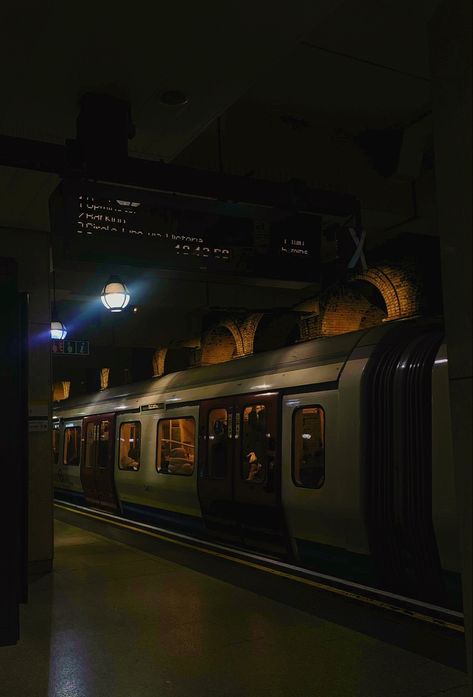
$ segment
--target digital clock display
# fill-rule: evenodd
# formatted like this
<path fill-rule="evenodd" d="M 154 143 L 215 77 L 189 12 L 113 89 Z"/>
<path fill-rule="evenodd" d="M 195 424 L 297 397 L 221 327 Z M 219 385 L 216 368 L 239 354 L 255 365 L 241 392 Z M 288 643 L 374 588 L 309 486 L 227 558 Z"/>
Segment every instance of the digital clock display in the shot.
<path fill-rule="evenodd" d="M 224 206 L 221 202 L 210 202 L 123 187 L 87 182 L 63 182 L 50 199 L 51 226 L 55 240 L 56 250 L 71 259 L 145 265 L 178 270 L 200 270 L 247 276 L 316 281 L 318 277 L 320 239 L 320 218 L 312 215 L 296 215 L 272 209 L 262 209 L 251 216 L 237 204 Z"/>
<path fill-rule="evenodd" d="M 161 248 L 166 248 L 177 256 L 191 256 L 209 259 L 229 260 L 231 256 L 230 248 L 211 244 L 204 230 L 199 234 L 186 234 L 181 227 L 195 227 L 195 221 L 185 220 L 180 216 L 162 210 L 156 212 L 136 201 L 98 199 L 87 195 L 78 195 L 79 208 L 76 223 L 76 233 L 81 236 L 114 235 L 125 235 L 143 240 L 153 240 Z"/>

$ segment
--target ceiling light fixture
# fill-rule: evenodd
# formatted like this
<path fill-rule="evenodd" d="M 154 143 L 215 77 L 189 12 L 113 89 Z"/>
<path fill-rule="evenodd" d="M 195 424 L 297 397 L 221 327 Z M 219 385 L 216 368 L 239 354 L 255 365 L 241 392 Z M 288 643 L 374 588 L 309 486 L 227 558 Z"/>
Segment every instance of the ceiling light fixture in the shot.
<path fill-rule="evenodd" d="M 112 312 L 120 312 L 128 306 L 130 299 L 130 294 L 127 287 L 118 276 L 112 275 L 102 290 L 101 295 L 101 300 L 106 309 L 110 310 Z"/>
<path fill-rule="evenodd" d="M 50 331 L 51 339 L 58 340 L 64 340 L 67 335 L 67 330 L 65 325 L 61 321 L 52 319 L 51 323 L 51 327 Z"/>

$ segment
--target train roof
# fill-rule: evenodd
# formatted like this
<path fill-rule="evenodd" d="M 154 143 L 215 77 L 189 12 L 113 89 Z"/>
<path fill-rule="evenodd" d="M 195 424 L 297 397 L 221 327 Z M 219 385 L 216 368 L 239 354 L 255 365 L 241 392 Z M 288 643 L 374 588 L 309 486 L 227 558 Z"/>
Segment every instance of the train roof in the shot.
<path fill-rule="evenodd" d="M 285 373 L 306 368 L 326 366 L 337 364 L 336 379 L 355 347 L 365 347 L 376 344 L 395 325 L 413 320 L 401 320 L 384 324 L 376 327 L 325 338 L 318 338 L 277 349 L 248 356 L 217 364 L 192 368 L 143 381 L 106 389 L 96 393 L 89 393 L 66 400 L 55 406 L 55 411 L 74 410 L 93 403 L 95 407 L 107 402 L 111 407 L 115 401 L 166 394 L 182 390 L 233 382 L 243 379 L 278 373 Z"/>

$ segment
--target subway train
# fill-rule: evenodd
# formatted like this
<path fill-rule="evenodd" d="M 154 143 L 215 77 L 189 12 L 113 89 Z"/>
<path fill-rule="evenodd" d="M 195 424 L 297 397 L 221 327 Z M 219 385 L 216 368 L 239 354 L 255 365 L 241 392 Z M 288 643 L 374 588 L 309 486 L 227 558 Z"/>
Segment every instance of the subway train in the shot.
<path fill-rule="evenodd" d="M 187 533 L 286 560 L 305 568 L 457 610 L 461 605 L 459 532 L 456 510 L 449 404 L 448 361 L 441 321 L 437 319 L 400 320 L 328 338 L 320 338 L 210 366 L 198 367 L 64 401 L 53 410 L 54 489 L 56 499 L 114 512 L 123 517 Z"/>

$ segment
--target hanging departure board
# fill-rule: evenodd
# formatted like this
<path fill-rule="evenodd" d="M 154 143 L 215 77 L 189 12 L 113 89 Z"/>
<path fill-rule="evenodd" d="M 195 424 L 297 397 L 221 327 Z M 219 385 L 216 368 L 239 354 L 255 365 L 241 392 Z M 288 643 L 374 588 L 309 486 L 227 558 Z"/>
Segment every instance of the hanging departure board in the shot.
<path fill-rule="evenodd" d="M 52 195 L 50 201 L 51 227 L 55 242 L 55 254 L 79 260 L 143 265 L 178 270 L 200 270 L 246 276 L 315 281 L 318 277 L 320 241 L 320 217 L 307 214 L 296 214 L 268 207 L 216 201 L 92 182 L 64 181 Z"/>

